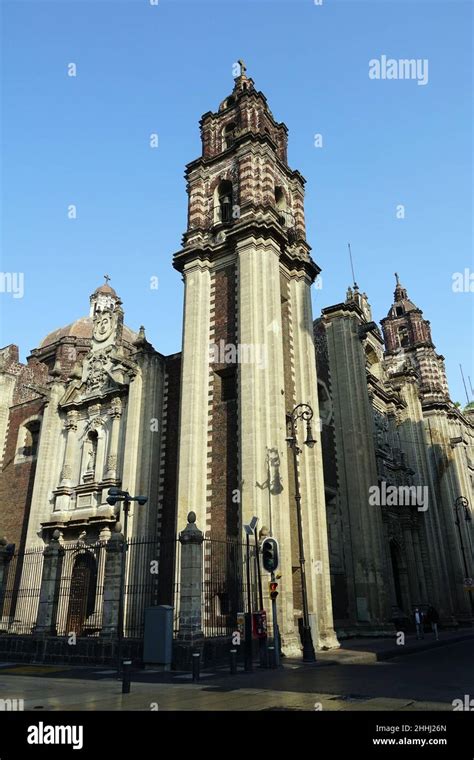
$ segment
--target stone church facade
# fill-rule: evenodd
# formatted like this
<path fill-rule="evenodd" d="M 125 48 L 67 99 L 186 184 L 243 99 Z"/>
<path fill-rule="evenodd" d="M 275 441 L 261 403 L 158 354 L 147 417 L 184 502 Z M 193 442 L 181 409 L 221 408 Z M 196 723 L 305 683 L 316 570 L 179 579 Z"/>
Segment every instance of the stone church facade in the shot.
<path fill-rule="evenodd" d="M 442 357 L 435 352 L 428 323 L 397 280 L 394 303 L 379 329 L 372 319 L 366 295 L 351 287 L 344 302 L 323 309 L 320 319 L 313 320 L 310 289 L 319 272 L 305 234 L 304 177 L 287 164 L 287 128 L 275 120 L 265 98 L 242 68 L 231 95 L 201 119 L 202 155 L 187 165 L 188 224 L 172 264 L 182 276 L 185 290 L 182 352 L 165 357 L 147 341 L 143 327 L 136 333 L 125 325 L 121 298 L 107 282 L 91 293 L 89 315 L 49 334 L 22 365 L 15 345 L 0 350 L 0 532 L 17 551 L 51 543 L 87 546 L 113 538 L 120 507 L 107 504 L 108 489 L 115 486 L 149 497 L 145 507 L 132 509 L 127 533 L 130 538 L 149 537 L 159 546 L 170 546 L 194 510 L 198 527 L 213 540 L 241 540 L 243 526 L 255 515 L 280 542 L 280 592 L 278 606 L 284 652 L 297 655 L 300 650 L 298 627 L 302 604 L 294 464 L 287 447 L 287 415 L 300 403 L 310 404 L 318 424 L 311 429 L 316 445 L 303 451 L 298 462 L 308 599 L 316 646 L 330 648 L 338 645 L 337 635 L 392 634 L 396 620 L 410 615 L 414 604 L 435 604 L 445 624 L 454 625 L 472 620 L 472 602 L 463 579 L 472 572 L 471 512 L 474 472 L 473 452 L 474 408 L 459 409 L 449 398 Z M 394 504 L 385 499 L 385 486 L 421 486 L 424 504 Z M 169 558 L 159 564 L 165 587 L 178 580 L 179 567 Z M 453 504 L 462 494 L 468 501 L 457 522 Z"/>

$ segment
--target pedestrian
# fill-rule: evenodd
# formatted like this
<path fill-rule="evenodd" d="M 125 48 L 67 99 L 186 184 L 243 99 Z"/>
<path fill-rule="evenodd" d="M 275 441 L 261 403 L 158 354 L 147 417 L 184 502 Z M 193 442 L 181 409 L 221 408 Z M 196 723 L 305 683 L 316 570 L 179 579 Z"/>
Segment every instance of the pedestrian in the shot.
<path fill-rule="evenodd" d="M 438 629 L 439 615 L 435 607 L 433 606 L 428 607 L 427 620 L 431 625 L 432 630 L 435 635 L 435 639 L 438 641 L 439 640 L 438 633 Z"/>
<path fill-rule="evenodd" d="M 424 639 L 423 620 L 423 613 L 417 606 L 414 613 L 414 617 L 416 629 L 416 638 L 420 640 L 420 633 L 422 639 Z"/>

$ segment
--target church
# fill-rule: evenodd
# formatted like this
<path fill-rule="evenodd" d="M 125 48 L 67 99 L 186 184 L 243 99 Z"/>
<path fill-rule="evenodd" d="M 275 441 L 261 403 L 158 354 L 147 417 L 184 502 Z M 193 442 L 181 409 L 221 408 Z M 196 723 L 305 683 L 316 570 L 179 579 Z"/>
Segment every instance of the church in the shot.
<path fill-rule="evenodd" d="M 0 349 L 0 536 L 0 628 L 4 635 L 99 636 L 118 632 L 108 594 L 112 549 L 118 539 L 129 542 L 124 630 L 130 638 L 142 636 L 144 605 L 173 604 L 180 579 L 178 536 L 192 521 L 204 537 L 203 586 L 211 584 L 218 607 L 213 626 L 205 627 L 210 603 L 206 596 L 199 627 L 204 636 L 227 636 L 235 629 L 241 598 L 228 592 L 234 578 L 242 576 L 245 553 L 227 554 L 215 583 L 211 546 L 242 546 L 245 526 L 258 517 L 259 536 L 270 535 L 279 541 L 279 624 L 283 653 L 301 655 L 301 620 L 310 620 L 315 648 L 334 648 L 344 636 L 389 636 L 412 621 L 414 606 L 435 606 L 445 627 L 473 624 L 472 508 L 474 481 L 474 403 L 462 409 L 450 399 L 442 355 L 437 353 L 428 322 L 397 276 L 394 296 L 380 327 L 373 321 L 367 295 L 354 282 L 341 302 L 312 313 L 311 288 L 320 271 L 305 235 L 304 177 L 287 163 L 288 128 L 274 119 L 266 100 L 242 65 L 230 95 L 200 120 L 202 155 L 187 165 L 188 225 L 171 263 L 184 281 L 183 343 L 180 353 L 166 356 L 148 342 L 143 327 L 136 332 L 126 325 L 126 293 L 118 294 L 107 279 L 89 295 L 88 315 L 50 333 L 22 364 L 15 344 Z M 124 537 L 121 504 L 106 501 L 111 487 L 146 496 L 147 504 L 131 508 Z M 147 588 L 138 606 L 132 602 L 133 588 Z M 157 574 L 144 577 L 148 563 L 155 562 Z M 267 611 L 271 605 L 266 587 L 262 597 Z"/>

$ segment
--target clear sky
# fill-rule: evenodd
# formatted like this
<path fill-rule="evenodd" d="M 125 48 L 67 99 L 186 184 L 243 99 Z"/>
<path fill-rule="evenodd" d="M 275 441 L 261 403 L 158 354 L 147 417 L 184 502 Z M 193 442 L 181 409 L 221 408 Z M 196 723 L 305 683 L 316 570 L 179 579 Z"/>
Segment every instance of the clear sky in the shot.
<path fill-rule="evenodd" d="M 2 321 L 1 344 L 18 343 L 22 358 L 50 331 L 88 313 L 89 296 L 108 272 L 123 301 L 127 324 L 135 330 L 144 323 L 148 339 L 165 355 L 180 350 L 182 321 L 182 281 L 171 265 L 172 254 L 179 249 L 186 222 L 185 164 L 200 155 L 199 119 L 204 112 L 215 109 L 233 88 L 232 65 L 242 57 L 257 88 L 264 92 L 274 115 L 289 127 L 289 163 L 306 177 L 306 219 L 313 256 L 323 271 L 322 289 L 314 291 L 314 312 L 343 299 L 351 277 L 346 246 L 351 241 L 358 283 L 368 294 L 376 321 L 385 316 L 392 301 L 395 271 L 431 324 L 437 350 L 445 356 L 453 399 L 466 403 L 458 366 L 461 361 L 473 383 L 473 292 L 452 292 L 453 272 L 474 272 L 472 245 L 472 3 L 455 0 L 377 2 L 293 0 L 178 1 L 63 0 L 59 2 L 4 0 L 2 7 L 2 143 L 4 160 L 2 190 L 2 272 L 24 272 L 24 297 L 1 292 Z M 382 57 L 428 59 L 428 81 L 369 79 L 369 60 Z M 157 150 L 148 145 L 151 132 L 160 136 Z M 77 207 L 77 219 L 68 219 L 68 205 Z M 159 290 L 149 289 L 152 276 L 159 277 Z M 323 147 L 314 147 L 314 134 L 322 134 Z M 67 76 L 70 62 L 77 66 L 77 76 Z M 399 204 L 405 207 L 405 218 L 396 218 Z"/>

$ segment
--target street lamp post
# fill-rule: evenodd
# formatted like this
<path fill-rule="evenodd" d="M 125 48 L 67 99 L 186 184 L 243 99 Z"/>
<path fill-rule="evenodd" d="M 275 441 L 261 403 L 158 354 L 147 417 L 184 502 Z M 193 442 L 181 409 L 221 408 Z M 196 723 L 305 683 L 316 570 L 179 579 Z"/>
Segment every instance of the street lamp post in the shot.
<path fill-rule="evenodd" d="M 457 525 L 460 545 L 463 561 L 465 578 L 471 577 L 469 571 L 463 542 L 459 512 L 460 508 L 464 508 L 464 518 L 466 523 L 471 522 L 471 516 L 468 508 L 469 502 L 467 498 L 463 496 L 459 496 L 455 501 L 454 505 L 455 517 L 455 524 Z M 474 602 L 471 590 L 469 593 L 471 612 L 474 613 Z"/>
<path fill-rule="evenodd" d="M 313 409 L 307 404 L 298 404 L 291 413 L 287 413 L 287 442 L 293 453 L 295 485 L 295 498 L 297 513 L 298 534 L 302 600 L 303 604 L 303 662 L 316 662 L 316 657 L 313 644 L 309 618 L 305 566 L 304 545 L 301 506 L 301 496 L 298 466 L 298 457 L 302 450 L 298 445 L 297 436 L 297 421 L 300 419 L 306 422 L 306 439 L 303 443 L 311 449 L 316 442 L 312 435 L 311 422 L 313 415 Z"/>
<path fill-rule="evenodd" d="M 252 639 L 252 613 L 250 559 L 250 538 L 255 532 L 258 523 L 258 519 L 255 515 L 249 523 L 243 526 L 246 537 L 246 572 L 247 594 L 247 612 L 245 615 L 245 638 L 244 642 L 245 664 L 245 670 L 249 672 L 253 670 Z"/>
<path fill-rule="evenodd" d="M 147 497 L 141 496 L 132 497 L 127 491 L 123 491 L 114 487 L 108 490 L 107 503 L 114 507 L 117 502 L 123 502 L 123 508 L 124 518 L 123 531 L 124 541 L 122 549 L 120 590 L 117 632 L 117 647 L 118 675 L 121 671 L 121 665 L 122 647 L 124 631 L 124 608 L 125 586 L 126 562 L 126 552 L 128 549 L 127 541 L 128 519 L 131 503 L 132 501 L 136 501 L 139 505 L 143 505 L 148 501 Z"/>

